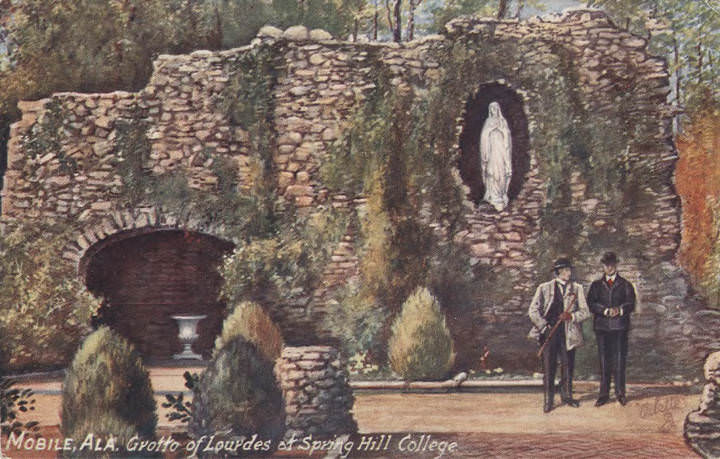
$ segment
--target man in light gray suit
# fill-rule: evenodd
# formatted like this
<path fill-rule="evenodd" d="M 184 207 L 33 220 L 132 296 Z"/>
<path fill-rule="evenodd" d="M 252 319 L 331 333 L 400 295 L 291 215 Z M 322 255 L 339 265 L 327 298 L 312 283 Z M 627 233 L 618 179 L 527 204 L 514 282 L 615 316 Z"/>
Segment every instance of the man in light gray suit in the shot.
<path fill-rule="evenodd" d="M 537 338 L 541 346 L 545 345 L 542 355 L 544 375 L 544 403 L 543 410 L 547 413 L 553 409 L 555 386 L 555 377 L 558 357 L 561 363 L 561 396 L 563 403 L 573 407 L 579 407 L 579 402 L 572 397 L 572 383 L 575 355 L 575 349 L 583 344 L 582 322 L 591 316 L 581 284 L 571 281 L 572 273 L 572 266 L 568 258 L 558 258 L 553 267 L 555 278 L 538 286 L 529 308 L 528 314 L 534 326 L 530 332 L 530 336 Z M 555 324 L 561 322 L 553 336 L 549 336 Z"/>

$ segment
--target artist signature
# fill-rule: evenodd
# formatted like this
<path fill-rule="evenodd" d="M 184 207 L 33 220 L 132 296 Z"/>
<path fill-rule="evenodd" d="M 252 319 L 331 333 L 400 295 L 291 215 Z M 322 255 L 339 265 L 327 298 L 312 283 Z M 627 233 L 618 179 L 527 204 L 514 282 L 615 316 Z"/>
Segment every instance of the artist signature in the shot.
<path fill-rule="evenodd" d="M 674 420 L 673 413 L 681 408 L 681 404 L 679 398 L 668 398 L 656 397 L 652 402 L 639 405 L 641 418 L 659 417 L 662 418 L 663 422 L 659 429 L 662 432 L 669 432 L 675 430 L 676 426 Z"/>

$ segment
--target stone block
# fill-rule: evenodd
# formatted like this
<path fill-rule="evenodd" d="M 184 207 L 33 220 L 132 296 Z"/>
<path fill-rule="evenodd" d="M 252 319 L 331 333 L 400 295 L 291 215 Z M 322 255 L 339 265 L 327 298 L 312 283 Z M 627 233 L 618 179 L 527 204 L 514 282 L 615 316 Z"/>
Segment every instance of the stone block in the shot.
<path fill-rule="evenodd" d="M 310 36 L 308 30 L 305 26 L 299 25 L 295 26 L 292 26 L 286 29 L 283 33 L 282 37 L 291 40 L 297 40 L 297 41 L 310 39 Z"/>
<path fill-rule="evenodd" d="M 272 26 L 266 25 L 261 28 L 258 32 L 257 36 L 261 38 L 271 38 L 275 39 L 280 38 L 284 35 L 282 30 Z"/>
<path fill-rule="evenodd" d="M 327 61 L 327 60 L 323 55 L 319 53 L 315 53 L 310 56 L 309 61 L 310 64 L 317 66 L 321 65 Z M 313 76 L 315 72 L 311 72 L 308 76 Z"/>
<path fill-rule="evenodd" d="M 320 41 L 332 40 L 333 39 L 332 35 L 328 32 L 322 29 L 312 29 L 309 34 L 310 39 Z"/>
<path fill-rule="evenodd" d="M 98 141 L 93 144 L 92 149 L 96 156 L 103 156 L 111 152 L 114 147 L 112 142 L 108 141 Z"/>

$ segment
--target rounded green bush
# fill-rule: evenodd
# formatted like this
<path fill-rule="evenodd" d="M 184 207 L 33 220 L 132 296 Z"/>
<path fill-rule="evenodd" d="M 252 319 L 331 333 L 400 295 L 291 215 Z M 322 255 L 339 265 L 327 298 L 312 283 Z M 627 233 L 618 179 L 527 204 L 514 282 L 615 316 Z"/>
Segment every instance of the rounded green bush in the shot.
<path fill-rule="evenodd" d="M 61 429 L 64 436 L 70 438 L 79 438 L 84 432 L 91 431 L 93 427 L 131 426 L 138 435 L 144 438 L 153 438 L 157 422 L 156 407 L 149 375 L 135 349 L 128 341 L 106 327 L 101 327 L 86 338 L 67 370 L 62 393 L 62 424 Z M 127 433 L 124 428 L 115 435 Z"/>
<path fill-rule="evenodd" d="M 213 357 L 207 369 L 201 376 L 195 390 L 192 407 L 193 415 L 189 425 L 189 432 L 193 438 L 226 432 L 223 436 L 228 439 L 250 438 L 257 433 L 257 441 L 266 442 L 273 447 L 284 433 L 284 408 L 282 395 L 273 371 L 273 363 L 263 355 L 256 345 L 239 335 L 225 344 Z M 253 451 L 254 455 L 264 451 Z"/>
<path fill-rule="evenodd" d="M 250 342 L 254 343 L 267 359 L 274 362 L 280 356 L 284 343 L 281 331 L 261 306 L 254 302 L 244 301 L 238 305 L 224 321 L 222 331 L 215 342 L 215 352 L 217 352 L 236 337 L 241 336 Z"/>
<path fill-rule="evenodd" d="M 392 325 L 392 335 L 389 342 L 390 365 L 393 370 L 405 380 L 437 380 L 446 377 L 454 363 L 455 357 L 452 339 L 443 314 L 437 301 L 426 288 L 417 288 L 404 303 L 401 312 Z"/>

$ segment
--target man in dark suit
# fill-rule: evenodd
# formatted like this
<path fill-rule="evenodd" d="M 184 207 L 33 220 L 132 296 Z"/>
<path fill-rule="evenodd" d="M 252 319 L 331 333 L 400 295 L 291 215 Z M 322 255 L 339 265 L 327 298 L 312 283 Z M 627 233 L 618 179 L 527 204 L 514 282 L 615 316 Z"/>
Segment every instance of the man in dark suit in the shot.
<path fill-rule="evenodd" d="M 611 377 L 614 378 L 614 385 L 617 401 L 622 405 L 627 404 L 625 384 L 626 361 L 628 349 L 628 331 L 630 327 L 630 315 L 635 310 L 636 298 L 635 289 L 631 283 L 617 273 L 618 258 L 614 252 L 606 252 L 601 259 L 604 273 L 602 277 L 591 284 L 587 297 L 587 302 L 590 310 L 594 316 L 594 328 L 596 336 L 600 363 L 601 379 L 599 396 L 595 406 L 601 406 L 609 402 L 609 392 Z"/>

